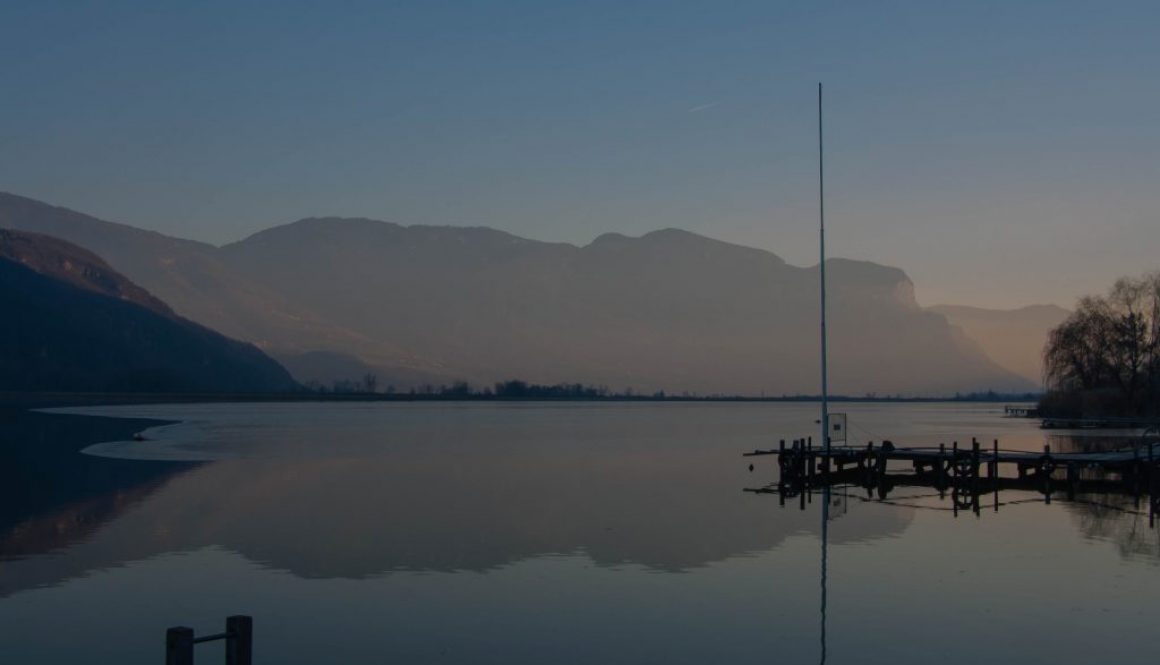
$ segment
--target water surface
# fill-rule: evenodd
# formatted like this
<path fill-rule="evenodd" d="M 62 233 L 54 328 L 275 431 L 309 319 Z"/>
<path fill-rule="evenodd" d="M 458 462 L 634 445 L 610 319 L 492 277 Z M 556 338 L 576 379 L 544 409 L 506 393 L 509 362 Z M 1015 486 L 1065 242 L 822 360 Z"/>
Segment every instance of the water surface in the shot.
<path fill-rule="evenodd" d="M 50 500 L 10 491 L 10 517 L 0 525 L 0 652 L 5 662 L 160 662 L 165 627 L 180 624 L 215 633 L 227 614 L 252 614 L 260 662 L 610 663 L 817 662 L 820 656 L 820 494 L 804 506 L 742 491 L 777 479 L 774 458 L 741 458 L 739 453 L 814 432 L 815 405 L 709 403 L 322 403 L 175 405 L 87 408 L 45 418 L 91 428 L 96 414 L 178 421 L 146 432 L 151 441 L 107 443 L 62 455 L 64 432 L 52 440 L 53 466 L 87 478 L 129 467 L 75 496 L 59 492 Z M 936 492 L 898 490 L 884 503 L 855 490 L 834 493 L 828 530 L 827 663 L 974 663 L 984 659 L 1058 663 L 1153 662 L 1160 576 L 1160 539 L 1133 497 L 1054 496 L 1050 506 L 1035 492 L 1003 497 L 1000 509 L 955 515 Z M 891 440 L 900 445 L 1000 440 L 1002 447 L 1040 450 L 1044 444 L 1082 446 L 1085 440 L 1049 439 L 1029 421 L 1001 418 L 1001 407 L 948 404 L 843 404 L 855 442 Z M 41 439 L 0 441 L 27 465 L 46 444 Z M 220 648 L 206 645 L 198 657 L 218 659 Z"/>

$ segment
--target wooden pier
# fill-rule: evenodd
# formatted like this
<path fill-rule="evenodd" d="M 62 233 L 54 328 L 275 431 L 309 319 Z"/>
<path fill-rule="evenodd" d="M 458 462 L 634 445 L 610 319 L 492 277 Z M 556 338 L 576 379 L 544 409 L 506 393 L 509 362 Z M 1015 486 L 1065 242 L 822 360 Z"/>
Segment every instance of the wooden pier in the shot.
<path fill-rule="evenodd" d="M 895 487 L 933 487 L 942 495 L 951 492 L 956 513 L 960 508 L 979 512 L 981 495 L 995 494 L 994 506 L 998 506 L 998 492 L 1008 490 L 1038 491 L 1049 503 L 1054 492 L 1065 492 L 1069 499 L 1080 493 L 1149 495 L 1149 515 L 1152 519 L 1160 510 L 1160 440 L 1147 441 L 1133 448 L 1101 452 L 1053 452 L 1048 445 L 1040 452 L 1002 450 L 996 440 L 986 449 L 975 439 L 966 447 L 940 445 L 936 447 L 896 447 L 890 441 L 862 446 L 832 446 L 827 450 L 813 446 L 810 438 L 781 443 L 777 450 L 760 450 L 744 453 L 745 457 L 776 456 L 780 474 L 777 482 L 758 488 L 746 488 L 748 492 L 780 494 L 783 504 L 787 497 L 801 497 L 803 509 L 807 496 L 818 488 L 842 485 L 863 487 L 883 501 Z"/>
<path fill-rule="evenodd" d="M 1155 428 L 1160 426 L 1160 419 L 1139 417 L 1072 417 L 1040 416 L 1037 411 L 1035 417 L 1041 417 L 1041 428 L 1046 429 L 1132 429 Z"/>
<path fill-rule="evenodd" d="M 1004 417 L 1021 418 L 1035 418 L 1039 417 L 1039 411 L 1038 407 L 1030 406 L 1016 406 L 1008 405 L 1004 407 Z"/>

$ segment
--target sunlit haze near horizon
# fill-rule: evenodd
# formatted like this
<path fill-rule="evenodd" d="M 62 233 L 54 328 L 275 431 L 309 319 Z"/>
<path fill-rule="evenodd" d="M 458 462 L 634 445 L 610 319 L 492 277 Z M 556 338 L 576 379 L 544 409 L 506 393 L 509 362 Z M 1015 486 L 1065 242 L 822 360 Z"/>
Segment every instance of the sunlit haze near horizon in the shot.
<path fill-rule="evenodd" d="M 1117 276 L 1160 269 L 1160 138 L 1157 128 L 1160 5 L 1145 2 L 783 3 L 749 1 L 729 3 L 616 2 L 390 3 L 94 3 L 6 2 L 0 10 L 0 80 L 9 101 L 0 106 L 0 189 L 111 220 L 220 245 L 307 216 L 360 216 L 406 224 L 485 225 L 534 239 L 585 244 L 606 231 L 637 235 L 669 226 L 771 251 L 799 266 L 817 263 L 817 81 L 826 85 L 827 239 L 831 255 L 875 261 L 907 270 L 922 304 L 955 303 L 999 308 L 1049 302 L 1070 307 L 1077 296 L 1104 290 Z"/>

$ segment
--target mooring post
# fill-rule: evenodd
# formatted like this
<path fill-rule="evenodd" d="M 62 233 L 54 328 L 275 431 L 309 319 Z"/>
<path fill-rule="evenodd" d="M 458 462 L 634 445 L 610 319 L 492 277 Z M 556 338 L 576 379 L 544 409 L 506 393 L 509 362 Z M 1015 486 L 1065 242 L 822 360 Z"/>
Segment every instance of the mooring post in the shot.
<path fill-rule="evenodd" d="M 945 499 L 945 495 L 946 479 L 945 474 L 947 470 L 945 463 L 946 448 L 945 443 L 940 443 L 938 457 L 935 463 L 935 484 L 939 491 L 940 500 Z"/>
<path fill-rule="evenodd" d="M 786 468 L 788 460 L 785 454 L 785 439 L 780 439 L 778 447 L 778 454 L 777 458 L 779 471 L 779 482 L 784 480 L 786 473 Z"/>
<path fill-rule="evenodd" d="M 193 665 L 194 632 L 192 628 L 181 626 L 169 628 L 166 633 L 166 665 Z"/>
<path fill-rule="evenodd" d="M 958 445 L 957 440 L 953 442 L 952 449 L 952 453 L 949 471 L 955 481 L 958 482 L 960 473 L 959 466 L 959 456 Z"/>
<path fill-rule="evenodd" d="M 980 445 L 977 439 L 973 438 L 972 441 L 972 479 L 977 480 L 979 476 L 980 456 Z"/>
<path fill-rule="evenodd" d="M 884 484 L 889 458 L 889 448 L 887 448 L 884 442 L 879 448 L 876 454 L 876 472 L 878 476 L 878 482 L 881 486 Z"/>
<path fill-rule="evenodd" d="M 831 454 L 828 456 L 822 456 L 819 460 L 819 465 L 821 473 L 824 477 L 828 477 L 829 471 L 834 458 L 831 449 L 830 441 L 827 440 L 827 444 L 822 450 Z"/>
<path fill-rule="evenodd" d="M 991 466 L 989 469 L 989 476 L 993 479 L 997 478 L 998 474 L 999 460 L 999 454 L 998 441 L 996 438 L 993 442 L 993 452 Z"/>
<path fill-rule="evenodd" d="M 803 460 L 803 474 L 806 474 L 811 481 L 814 474 L 814 466 L 815 462 L 814 458 L 814 454 L 812 446 L 812 436 L 806 437 L 806 456 Z"/>
<path fill-rule="evenodd" d="M 243 615 L 237 615 L 226 618 L 226 631 L 229 636 L 226 640 L 226 665 L 252 665 L 252 617 Z"/>

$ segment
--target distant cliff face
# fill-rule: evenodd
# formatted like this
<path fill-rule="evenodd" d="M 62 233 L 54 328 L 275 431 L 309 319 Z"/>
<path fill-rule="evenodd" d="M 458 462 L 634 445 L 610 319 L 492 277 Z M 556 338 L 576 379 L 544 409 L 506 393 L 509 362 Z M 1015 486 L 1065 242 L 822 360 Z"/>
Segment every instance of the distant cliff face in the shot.
<path fill-rule="evenodd" d="M 537 382 L 581 382 L 650 391 L 767 394 L 815 393 L 819 388 L 817 269 L 790 266 L 773 254 L 670 229 L 635 238 L 610 233 L 583 247 L 532 241 L 487 228 L 404 226 L 364 219 L 309 219 L 262 232 L 222 248 L 165 237 L 7 195 L 0 195 L 0 225 L 52 233 L 85 244 L 186 316 L 290 358 L 319 350 L 347 357 L 344 365 L 376 369 L 382 386 L 394 382 L 401 387 L 418 377 L 485 382 L 516 377 Z M 997 366 L 939 315 L 919 309 L 913 299 L 913 285 L 901 270 L 865 262 L 836 259 L 829 262 L 831 390 L 848 394 L 942 394 L 975 390 L 1025 390 L 1032 384 Z"/>
<path fill-rule="evenodd" d="M 1040 386 L 1043 378 L 1043 352 L 1050 331 L 1062 323 L 1071 312 L 1055 305 L 1034 305 L 1012 310 L 996 310 L 973 307 L 944 305 L 928 308 L 946 317 L 951 324 L 959 328 L 999 365 Z"/>
<path fill-rule="evenodd" d="M 121 275 L 92 253 L 56 238 L 0 229 L 0 310 L 6 322 L 0 329 L 0 390 L 21 391 L 208 392 L 258 392 L 291 390 L 297 387 L 287 372 L 255 347 L 228 338 L 175 315 L 169 307 Z"/>

